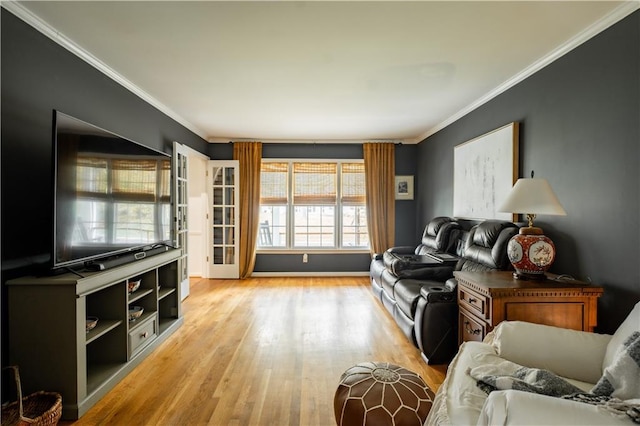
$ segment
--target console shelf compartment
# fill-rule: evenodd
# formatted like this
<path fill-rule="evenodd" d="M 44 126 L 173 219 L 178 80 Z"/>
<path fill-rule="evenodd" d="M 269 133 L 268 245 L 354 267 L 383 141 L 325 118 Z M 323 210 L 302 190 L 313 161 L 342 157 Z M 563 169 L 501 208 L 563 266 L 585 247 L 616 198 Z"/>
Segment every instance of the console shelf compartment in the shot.
<path fill-rule="evenodd" d="M 124 322 L 121 320 L 107 320 L 105 321 L 99 321 L 95 328 L 90 331 L 86 334 L 86 345 L 92 342 L 113 329 L 118 326 Z"/>
<path fill-rule="evenodd" d="M 152 293 L 154 289 L 143 289 L 145 290 L 140 289 L 133 293 L 131 293 L 130 292 L 128 301 L 131 303 L 136 301 L 147 295 Z"/>
<path fill-rule="evenodd" d="M 158 292 L 158 299 L 160 300 L 166 297 L 175 292 L 176 289 L 174 288 L 160 288 Z"/>
<path fill-rule="evenodd" d="M 110 390 L 183 323 L 180 295 L 180 283 L 178 275 L 181 250 L 172 250 L 103 271 L 83 271 L 78 275 L 70 273 L 40 277 L 24 277 L 8 281 L 9 363 L 20 367 L 24 393 L 28 394 L 41 390 L 61 392 L 63 400 L 63 420 L 78 419 Z M 131 306 L 140 306 L 145 309 L 140 318 L 130 322 L 128 312 Z M 127 281 L 141 279 L 140 287 L 133 293 L 128 292 Z M 98 322 L 94 329 L 86 331 L 86 317 L 98 317 Z"/>
<path fill-rule="evenodd" d="M 94 363 L 87 367 L 87 381 L 86 385 L 88 394 L 94 393 L 101 385 L 109 380 L 116 375 L 118 371 L 122 370 L 126 363 L 110 363 L 96 364 Z"/>

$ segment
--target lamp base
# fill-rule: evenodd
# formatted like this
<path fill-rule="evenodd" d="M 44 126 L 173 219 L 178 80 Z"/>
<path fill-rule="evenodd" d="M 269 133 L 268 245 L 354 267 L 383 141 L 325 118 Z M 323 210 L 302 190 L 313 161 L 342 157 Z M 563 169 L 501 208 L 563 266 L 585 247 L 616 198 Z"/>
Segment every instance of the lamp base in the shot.
<path fill-rule="evenodd" d="M 543 280 L 546 278 L 545 273 L 552 264 L 555 259 L 555 247 L 553 243 L 549 238 L 542 234 L 542 229 L 534 227 L 521 228 L 520 233 L 512 237 L 508 243 L 507 248 L 507 255 L 515 271 L 514 277 L 517 279 L 538 280 Z"/>
<path fill-rule="evenodd" d="M 545 274 L 530 274 L 515 272 L 513 272 L 513 275 L 514 279 L 520 280 L 541 281 L 546 280 L 547 278 Z"/>
<path fill-rule="evenodd" d="M 519 234 L 522 235 L 543 235 L 543 232 L 541 228 L 532 226 L 528 226 L 526 227 L 521 227 L 519 230 Z"/>

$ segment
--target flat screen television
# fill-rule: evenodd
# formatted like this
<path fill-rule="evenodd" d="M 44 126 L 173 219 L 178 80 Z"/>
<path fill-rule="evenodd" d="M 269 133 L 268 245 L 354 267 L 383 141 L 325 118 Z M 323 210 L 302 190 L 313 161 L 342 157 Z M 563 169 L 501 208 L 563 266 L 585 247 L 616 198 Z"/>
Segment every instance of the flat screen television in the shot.
<path fill-rule="evenodd" d="M 54 194 L 53 269 L 72 266 L 156 246 L 170 243 L 171 156 L 137 143 L 58 111 L 54 111 L 53 136 L 54 156 Z"/>

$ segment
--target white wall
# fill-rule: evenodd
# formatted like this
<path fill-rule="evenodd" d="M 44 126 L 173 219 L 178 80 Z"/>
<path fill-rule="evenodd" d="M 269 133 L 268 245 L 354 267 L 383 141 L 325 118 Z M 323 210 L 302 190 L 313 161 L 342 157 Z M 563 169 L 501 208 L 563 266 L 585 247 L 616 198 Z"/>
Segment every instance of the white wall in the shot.
<path fill-rule="evenodd" d="M 208 242 L 208 229 L 206 216 L 207 214 L 208 200 L 206 184 L 206 170 L 208 162 L 206 158 L 196 155 L 189 155 L 189 162 L 188 178 L 189 188 L 188 215 L 189 228 L 188 233 L 189 257 L 188 256 L 189 268 L 189 275 L 197 277 L 207 277 L 206 261 Z"/>

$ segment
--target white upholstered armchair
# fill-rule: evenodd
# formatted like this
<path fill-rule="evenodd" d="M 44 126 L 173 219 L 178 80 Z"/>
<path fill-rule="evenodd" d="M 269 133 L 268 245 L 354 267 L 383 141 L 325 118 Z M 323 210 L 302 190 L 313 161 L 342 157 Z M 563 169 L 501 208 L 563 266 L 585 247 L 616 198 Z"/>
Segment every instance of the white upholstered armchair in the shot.
<path fill-rule="evenodd" d="M 462 345 L 449 367 L 446 379 L 438 391 L 426 424 L 459 425 L 614 425 L 634 425 L 631 415 L 626 414 L 626 408 L 640 407 L 640 301 L 613 335 L 595 334 L 524 322 L 502 322 L 481 342 L 467 342 Z M 591 401 L 587 403 L 559 397 L 519 390 L 514 384 L 513 373 L 521 370 L 528 372 L 538 368 L 555 374 L 588 397 L 596 390 L 609 392 L 608 403 Z M 478 386 L 478 377 L 492 377 L 499 386 L 488 394 Z M 640 409 L 634 413 L 640 417 Z"/>

